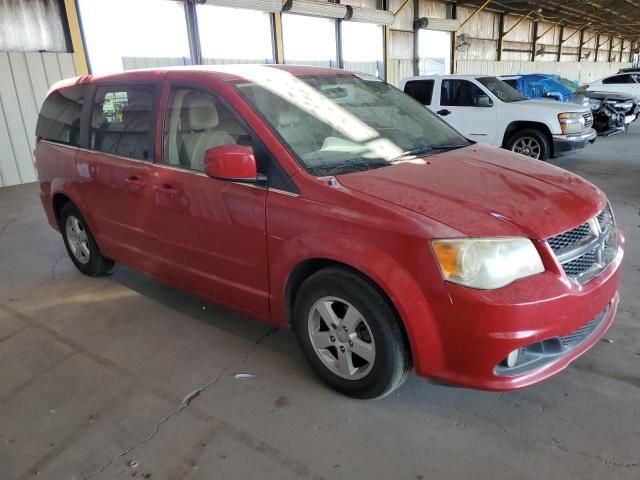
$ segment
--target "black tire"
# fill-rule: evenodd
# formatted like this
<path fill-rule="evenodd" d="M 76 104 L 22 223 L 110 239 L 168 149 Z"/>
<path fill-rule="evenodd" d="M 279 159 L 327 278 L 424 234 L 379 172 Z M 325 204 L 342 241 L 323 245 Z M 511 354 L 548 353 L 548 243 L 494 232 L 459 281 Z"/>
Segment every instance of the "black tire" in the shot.
<path fill-rule="evenodd" d="M 342 268 L 328 267 L 310 276 L 301 286 L 295 299 L 293 325 L 304 354 L 316 374 L 335 390 L 351 397 L 363 399 L 372 399 L 384 397 L 399 387 L 406 379 L 411 367 L 411 361 L 408 347 L 398 318 L 386 299 L 372 283 L 356 273 Z M 310 329 L 311 313 L 317 301 L 329 297 L 342 299 L 355 308 L 364 320 L 358 326 L 364 328 L 374 347 L 375 357 L 373 361 L 367 364 L 368 372 L 361 378 L 352 379 L 344 378 L 333 372 L 321 359 L 312 343 Z M 352 364 L 360 358 L 351 356 Z"/>
<path fill-rule="evenodd" d="M 96 242 L 88 227 L 86 221 L 76 206 L 72 203 L 68 203 L 63 206 L 60 215 L 60 228 L 68 254 L 74 264 L 79 271 L 86 275 L 96 277 L 108 274 L 114 266 L 114 262 L 110 259 L 105 257 L 101 254 Z M 76 219 L 82 233 L 86 234 L 86 245 L 88 248 L 88 255 L 75 254 L 71 245 L 67 226 L 68 221 L 72 222 Z"/>
<path fill-rule="evenodd" d="M 544 161 L 548 160 L 551 156 L 551 145 L 548 136 L 541 130 L 533 128 L 528 128 L 514 132 L 507 142 L 506 147 L 509 150 L 534 158 L 535 157 L 527 153 L 523 153 L 520 142 L 524 142 L 531 141 L 532 144 L 537 144 L 539 147 L 540 153 L 537 159 Z"/>

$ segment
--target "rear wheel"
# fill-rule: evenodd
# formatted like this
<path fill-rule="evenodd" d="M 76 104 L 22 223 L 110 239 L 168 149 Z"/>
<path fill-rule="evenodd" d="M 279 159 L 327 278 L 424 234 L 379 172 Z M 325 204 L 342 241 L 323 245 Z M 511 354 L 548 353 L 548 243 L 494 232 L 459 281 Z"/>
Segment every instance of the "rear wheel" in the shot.
<path fill-rule="evenodd" d="M 549 159 L 551 155 L 551 149 L 549 139 L 545 133 L 537 129 L 524 129 L 513 134 L 507 143 L 506 147 L 514 152 L 536 159 L 545 161 Z"/>
<path fill-rule="evenodd" d="M 297 296 L 294 311 L 294 327 L 305 356 L 318 376 L 333 388 L 342 393 L 353 397 L 370 399 L 383 397 L 399 387 L 407 377 L 410 367 L 410 357 L 398 319 L 387 301 L 371 283 L 355 273 L 339 268 L 326 268 L 308 278 L 301 286 Z"/>
<path fill-rule="evenodd" d="M 83 273 L 90 276 L 101 276 L 110 272 L 114 265 L 113 261 L 105 257 L 101 254 L 84 218 L 79 211 L 76 206 L 71 203 L 67 203 L 62 209 L 60 216 L 60 224 L 65 246 L 71 259 L 76 267 Z"/>

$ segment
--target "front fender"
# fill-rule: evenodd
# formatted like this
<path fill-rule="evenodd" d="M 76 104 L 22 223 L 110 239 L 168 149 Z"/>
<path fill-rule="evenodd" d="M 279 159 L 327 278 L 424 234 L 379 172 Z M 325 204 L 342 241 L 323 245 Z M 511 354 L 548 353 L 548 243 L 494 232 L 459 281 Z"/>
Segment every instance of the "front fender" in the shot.
<path fill-rule="evenodd" d="M 442 362 L 442 347 L 437 323 L 432 310 L 414 276 L 400 263 L 380 246 L 364 241 L 355 241 L 354 237 L 332 233 L 316 233 L 288 240 L 273 237 L 269 237 L 271 299 L 271 312 L 274 320 L 283 323 L 287 323 L 286 286 L 290 275 L 298 265 L 309 260 L 326 260 L 343 264 L 363 274 L 376 284 L 388 297 L 397 311 L 408 337 L 415 366 L 418 372 L 424 372 L 426 368 L 425 361 L 430 364 L 429 371 Z"/>

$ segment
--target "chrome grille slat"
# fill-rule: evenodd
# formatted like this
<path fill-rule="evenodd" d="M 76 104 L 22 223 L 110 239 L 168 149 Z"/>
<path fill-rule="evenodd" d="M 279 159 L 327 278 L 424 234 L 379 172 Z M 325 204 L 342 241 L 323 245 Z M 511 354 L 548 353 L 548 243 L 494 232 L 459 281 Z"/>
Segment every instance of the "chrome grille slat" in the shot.
<path fill-rule="evenodd" d="M 563 250 L 567 247 L 572 245 L 577 242 L 588 238 L 592 233 L 591 227 L 587 222 L 577 228 L 550 238 L 548 242 L 554 252 Z"/>
<path fill-rule="evenodd" d="M 583 284 L 591 280 L 601 273 L 612 262 L 617 246 L 617 240 L 615 234 L 615 224 L 611 210 L 608 205 L 603 211 L 587 222 L 575 228 L 552 237 L 547 240 L 549 246 L 556 256 L 565 273 L 570 279 L 579 284 Z"/>

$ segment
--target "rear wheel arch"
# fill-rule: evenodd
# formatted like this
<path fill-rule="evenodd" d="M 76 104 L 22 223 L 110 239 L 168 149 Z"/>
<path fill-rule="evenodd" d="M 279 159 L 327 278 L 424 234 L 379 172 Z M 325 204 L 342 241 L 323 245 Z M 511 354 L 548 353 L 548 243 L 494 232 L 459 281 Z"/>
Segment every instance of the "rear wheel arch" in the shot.
<path fill-rule="evenodd" d="M 61 215 L 62 210 L 67 203 L 74 203 L 66 194 L 62 193 L 57 193 L 53 195 L 52 202 L 52 206 L 55 218 L 59 226 L 60 225 Z"/>
<path fill-rule="evenodd" d="M 83 216 L 94 236 L 100 233 L 92 213 L 82 199 L 80 195 L 73 186 L 61 182 L 52 186 L 51 197 L 51 203 L 55 219 L 60 227 L 60 217 L 62 210 L 67 204 L 71 204 L 76 207 Z"/>

